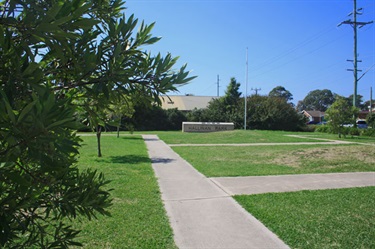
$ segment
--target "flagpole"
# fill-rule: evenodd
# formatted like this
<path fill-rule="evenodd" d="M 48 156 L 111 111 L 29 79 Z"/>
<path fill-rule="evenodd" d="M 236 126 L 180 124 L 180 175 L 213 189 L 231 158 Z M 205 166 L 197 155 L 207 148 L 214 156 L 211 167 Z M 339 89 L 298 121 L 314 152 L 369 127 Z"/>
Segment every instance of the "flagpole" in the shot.
<path fill-rule="evenodd" d="M 245 101 L 244 108 L 244 130 L 246 130 L 247 112 L 247 95 L 248 79 L 248 48 L 246 48 L 246 79 L 245 86 L 244 103 Z"/>

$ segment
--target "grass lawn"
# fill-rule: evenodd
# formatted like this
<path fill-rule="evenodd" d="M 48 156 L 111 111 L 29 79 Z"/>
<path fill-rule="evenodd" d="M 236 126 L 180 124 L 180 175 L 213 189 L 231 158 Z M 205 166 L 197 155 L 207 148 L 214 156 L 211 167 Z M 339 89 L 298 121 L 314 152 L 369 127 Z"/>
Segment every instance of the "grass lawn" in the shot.
<path fill-rule="evenodd" d="M 176 152 L 189 162 L 199 171 L 208 177 L 231 176 L 246 176 L 269 175 L 292 174 L 323 173 L 346 172 L 352 172 L 375 171 L 375 152 L 374 147 L 362 145 L 288 145 L 286 146 L 257 146 L 235 147 L 217 146 L 219 147 L 172 147 Z"/>
<path fill-rule="evenodd" d="M 350 249 L 355 248 L 375 248 L 375 187 L 368 187 L 364 188 L 358 188 L 331 190 L 307 191 L 271 194 L 265 194 L 246 196 L 235 196 L 235 198 L 244 208 L 256 217 L 275 233 L 292 248 L 346 248 Z"/>
<path fill-rule="evenodd" d="M 173 239 L 173 235 L 160 196 L 159 189 L 143 139 L 139 136 L 125 136 L 118 138 L 111 136 L 102 136 L 102 147 L 103 157 L 98 159 L 96 148 L 96 137 L 93 136 L 83 137 L 84 145 L 80 151 L 81 155 L 79 161 L 80 168 L 90 167 L 96 169 L 105 174 L 106 178 L 112 180 L 108 187 L 115 190 L 112 191 L 113 204 L 110 209 L 112 217 L 107 217 L 99 216 L 98 220 L 75 222 L 74 226 L 82 230 L 79 240 L 84 244 L 84 248 L 176 248 Z"/>
<path fill-rule="evenodd" d="M 205 133 L 184 133 L 180 131 L 168 132 L 155 132 L 159 137 L 162 140 L 168 144 L 213 144 L 236 143 L 267 143 L 290 142 L 316 142 L 319 140 L 315 140 L 304 138 L 289 137 L 285 135 L 305 135 L 310 133 L 287 132 L 281 131 L 272 131 L 250 130 L 246 131 L 242 130 L 236 130 L 232 131 L 219 132 Z"/>
<path fill-rule="evenodd" d="M 342 137 L 343 138 L 339 138 L 337 134 L 332 134 L 316 132 L 310 133 L 305 132 L 307 133 L 299 133 L 300 135 L 313 138 L 319 138 L 337 140 L 346 141 L 350 142 L 367 143 L 375 145 L 375 137 L 361 136 L 353 136 L 347 135 L 346 138 Z"/>

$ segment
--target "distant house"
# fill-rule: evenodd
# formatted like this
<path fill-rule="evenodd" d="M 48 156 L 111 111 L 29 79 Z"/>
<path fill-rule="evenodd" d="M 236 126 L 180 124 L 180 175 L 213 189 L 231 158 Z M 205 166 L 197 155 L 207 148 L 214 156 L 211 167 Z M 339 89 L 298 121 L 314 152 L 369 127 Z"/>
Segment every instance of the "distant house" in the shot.
<path fill-rule="evenodd" d="M 164 109 L 172 109 L 176 108 L 181 111 L 187 111 L 185 112 L 191 111 L 196 108 L 199 109 L 208 107 L 209 102 L 218 97 L 208 96 L 200 96 L 186 95 L 182 95 L 166 96 L 164 95 L 159 97 L 161 101 L 162 105 L 160 106 Z"/>
<path fill-rule="evenodd" d="M 308 123 L 315 124 L 323 122 L 324 120 L 325 113 L 320 111 L 309 111 L 303 110 L 301 113 L 306 117 L 309 119 Z"/>
<path fill-rule="evenodd" d="M 358 115 L 358 119 L 366 119 L 370 112 L 371 111 L 362 111 L 364 110 L 360 111 Z"/>

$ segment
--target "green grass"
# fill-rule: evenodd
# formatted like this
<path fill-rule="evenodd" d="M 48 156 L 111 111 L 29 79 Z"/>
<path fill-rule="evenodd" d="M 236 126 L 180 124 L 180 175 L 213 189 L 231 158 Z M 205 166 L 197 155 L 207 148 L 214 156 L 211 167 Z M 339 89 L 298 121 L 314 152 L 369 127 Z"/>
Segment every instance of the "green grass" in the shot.
<path fill-rule="evenodd" d="M 235 196 L 235 198 L 243 207 L 257 218 L 280 237 L 285 242 L 292 248 L 345 248 L 349 249 L 356 248 L 375 248 L 375 187 L 368 187 L 364 188 L 359 188 L 332 190 L 310 191 L 305 191 L 288 193 L 266 194 L 246 196 Z"/>
<path fill-rule="evenodd" d="M 219 146 L 202 147 L 197 146 L 181 147 L 172 147 L 176 152 L 189 162 L 199 171 L 208 177 L 231 176 L 246 176 L 269 175 L 292 174 L 323 173 L 346 172 L 352 172 L 375 171 L 375 152 L 374 147 L 362 145 L 287 145 L 285 146 L 249 146 L 241 147 Z"/>
<path fill-rule="evenodd" d="M 114 137 L 102 136 L 102 149 L 103 157 L 99 159 L 96 155 L 96 137 L 82 137 L 84 141 L 84 145 L 80 151 L 81 155 L 79 161 L 80 168 L 90 167 L 96 169 L 105 174 L 106 178 L 112 180 L 108 187 L 115 190 L 111 191 L 113 200 L 113 204 L 110 209 L 112 217 L 107 217 L 99 216 L 97 220 L 77 222 L 73 225 L 77 228 L 82 229 L 79 240 L 84 244 L 84 248 L 176 248 L 173 239 L 173 235 L 160 196 L 159 188 L 153 172 L 144 142 L 140 136 L 126 136 L 118 138 Z"/>
<path fill-rule="evenodd" d="M 280 131 L 272 131 L 250 130 L 246 131 L 242 130 L 235 130 L 233 131 L 218 132 L 204 133 L 194 133 L 172 132 L 155 132 L 159 137 L 162 140 L 168 144 L 212 144 L 235 143 L 267 143 L 290 142 L 316 142 L 319 140 L 315 140 L 304 138 L 289 137 L 285 135 L 303 135 L 307 133 L 288 132 Z"/>
<path fill-rule="evenodd" d="M 339 138 L 337 134 L 332 134 L 316 132 L 312 132 L 314 133 L 299 133 L 300 135 L 313 138 L 319 138 L 336 140 L 352 142 L 365 143 L 367 143 L 375 145 L 375 137 L 361 136 L 353 136 L 348 135 L 345 137 Z"/>

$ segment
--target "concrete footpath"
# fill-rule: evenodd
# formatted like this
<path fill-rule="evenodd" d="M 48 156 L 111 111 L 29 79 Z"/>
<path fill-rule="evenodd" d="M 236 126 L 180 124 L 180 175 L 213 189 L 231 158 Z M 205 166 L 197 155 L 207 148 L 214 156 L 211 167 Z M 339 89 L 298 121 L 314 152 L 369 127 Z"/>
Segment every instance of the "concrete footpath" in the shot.
<path fill-rule="evenodd" d="M 260 222 L 242 208 L 231 196 L 216 185 L 210 180 L 197 171 L 188 163 L 180 157 L 167 145 L 156 136 L 152 135 L 144 135 L 143 137 L 146 143 L 155 173 L 158 178 L 159 185 L 162 193 L 162 197 L 174 234 L 174 239 L 176 244 L 180 249 L 189 248 L 245 248 L 290 248 L 269 230 Z"/>
<path fill-rule="evenodd" d="M 254 217 L 242 208 L 231 196 L 239 194 L 252 194 L 272 192 L 282 192 L 306 190 L 359 187 L 366 186 L 375 186 L 375 172 L 355 173 L 321 174 L 245 177 L 225 177 L 207 178 L 196 170 L 155 135 L 143 135 L 154 170 L 157 177 L 163 200 L 174 234 L 175 243 L 180 249 L 191 248 L 221 248 L 225 249 L 276 248 L 290 248 Z"/>
<path fill-rule="evenodd" d="M 316 174 L 287 175 L 267 176 L 232 177 L 221 177 L 209 178 L 223 189 L 230 195 L 239 195 L 243 194 L 245 195 L 265 193 L 276 192 L 289 192 L 305 190 L 333 189 L 342 188 L 362 187 L 371 186 L 375 186 L 375 172 L 359 172 L 355 173 L 338 173 Z"/>

